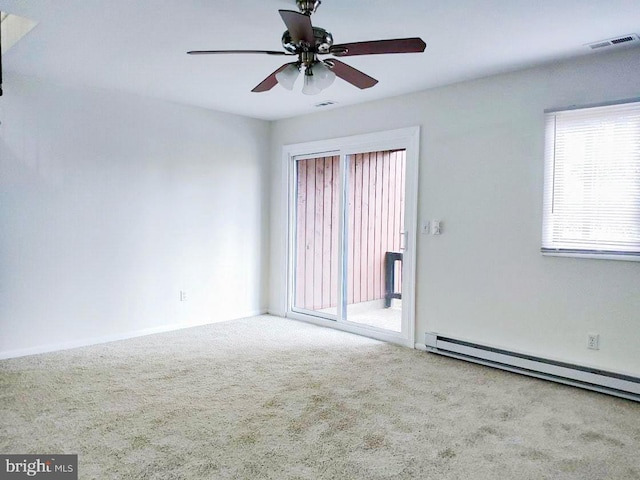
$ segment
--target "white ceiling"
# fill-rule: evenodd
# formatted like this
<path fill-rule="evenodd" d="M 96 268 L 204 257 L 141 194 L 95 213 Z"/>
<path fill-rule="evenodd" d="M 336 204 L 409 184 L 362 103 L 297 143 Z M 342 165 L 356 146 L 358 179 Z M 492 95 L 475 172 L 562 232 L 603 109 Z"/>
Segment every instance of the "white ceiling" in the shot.
<path fill-rule="evenodd" d="M 339 79 L 320 95 L 309 97 L 298 91 L 289 92 L 278 86 L 266 93 L 250 93 L 252 88 L 288 59 L 262 55 L 188 56 L 184 52 L 195 49 L 281 49 L 280 38 L 285 29 L 277 9 L 296 9 L 295 0 L 0 0 L 0 9 L 39 21 L 38 25 L 4 56 L 4 71 L 37 76 L 61 83 L 115 89 L 263 119 L 279 119 L 318 111 L 314 104 L 331 100 L 342 106 L 388 97 L 575 56 L 593 54 L 584 44 L 640 31 L 640 0 L 325 0 L 312 18 L 314 25 L 323 27 L 333 34 L 335 43 L 419 36 L 427 42 L 426 53 L 343 58 L 345 62 L 378 79 L 379 84 L 363 92 Z M 11 85 L 5 84 L 5 95 L 11 95 Z"/>

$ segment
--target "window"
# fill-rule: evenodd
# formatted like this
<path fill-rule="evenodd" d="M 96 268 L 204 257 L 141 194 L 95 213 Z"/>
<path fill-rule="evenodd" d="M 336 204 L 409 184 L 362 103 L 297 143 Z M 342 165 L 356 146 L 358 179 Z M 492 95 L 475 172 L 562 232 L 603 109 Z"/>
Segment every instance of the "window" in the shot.
<path fill-rule="evenodd" d="M 559 111 L 547 112 L 546 121 L 545 186 L 542 252 L 548 254 L 640 260 L 640 102 L 628 102 L 619 104 Z"/>

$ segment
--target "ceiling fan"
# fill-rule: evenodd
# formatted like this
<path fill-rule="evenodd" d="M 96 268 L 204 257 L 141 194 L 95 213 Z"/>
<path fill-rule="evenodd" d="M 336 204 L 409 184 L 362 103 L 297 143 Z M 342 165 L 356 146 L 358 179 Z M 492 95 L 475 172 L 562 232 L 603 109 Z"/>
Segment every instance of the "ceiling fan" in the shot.
<path fill-rule="evenodd" d="M 253 50 L 197 50 L 186 52 L 191 55 L 224 54 L 264 54 L 268 55 L 297 57 L 296 61 L 284 64 L 255 87 L 251 92 L 266 92 L 278 84 L 291 91 L 302 69 L 304 72 L 304 84 L 302 92 L 309 95 L 317 94 L 332 84 L 336 76 L 361 89 L 369 88 L 375 85 L 378 81 L 362 72 L 334 58 L 321 60 L 318 55 L 332 55 L 336 57 L 344 57 L 362 55 L 401 53 L 417 53 L 425 51 L 426 43 L 418 37 L 397 39 L 369 41 L 334 45 L 332 35 L 324 29 L 312 26 L 310 15 L 321 5 L 321 0 L 296 0 L 299 12 L 288 10 L 278 10 L 287 28 L 282 37 L 282 44 L 285 51 Z"/>

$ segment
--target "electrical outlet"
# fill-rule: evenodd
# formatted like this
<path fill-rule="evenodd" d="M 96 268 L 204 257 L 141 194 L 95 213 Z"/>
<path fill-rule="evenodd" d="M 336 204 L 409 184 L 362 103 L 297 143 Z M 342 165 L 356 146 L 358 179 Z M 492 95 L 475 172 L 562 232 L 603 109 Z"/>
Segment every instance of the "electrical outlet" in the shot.
<path fill-rule="evenodd" d="M 590 349 L 595 350 L 599 350 L 599 334 L 595 333 L 589 333 L 588 335 L 587 344 L 587 348 Z"/>
<path fill-rule="evenodd" d="M 187 300 L 187 292 L 183 290 L 180 290 L 180 294 L 179 297 L 181 302 L 186 302 Z"/>

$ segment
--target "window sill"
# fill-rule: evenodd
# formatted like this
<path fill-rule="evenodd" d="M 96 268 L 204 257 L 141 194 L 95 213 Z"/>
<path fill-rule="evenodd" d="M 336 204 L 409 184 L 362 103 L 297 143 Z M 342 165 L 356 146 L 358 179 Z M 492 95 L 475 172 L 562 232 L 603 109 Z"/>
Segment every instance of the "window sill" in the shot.
<path fill-rule="evenodd" d="M 562 257 L 582 258 L 606 260 L 616 260 L 640 262 L 640 253 L 635 253 L 631 252 L 627 253 L 617 252 L 603 252 L 582 250 L 562 250 L 546 249 L 542 248 L 541 252 L 543 256 Z"/>

